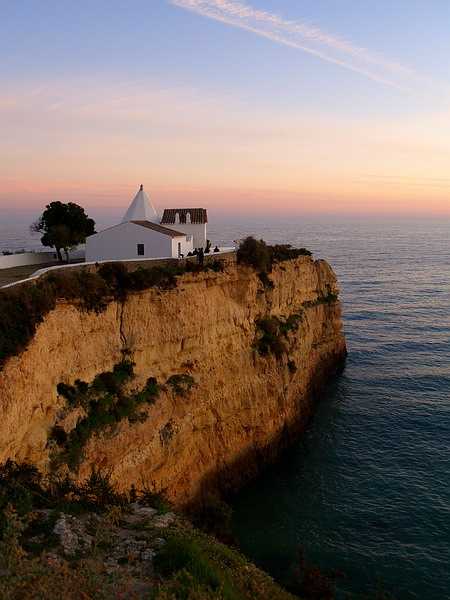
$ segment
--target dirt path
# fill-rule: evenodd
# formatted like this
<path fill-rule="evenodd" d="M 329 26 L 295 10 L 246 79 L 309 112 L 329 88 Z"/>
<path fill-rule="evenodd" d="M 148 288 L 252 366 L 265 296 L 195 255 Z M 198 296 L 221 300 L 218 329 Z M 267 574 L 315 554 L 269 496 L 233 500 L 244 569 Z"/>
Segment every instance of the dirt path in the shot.
<path fill-rule="evenodd" d="M 57 260 L 53 262 L 38 264 L 15 267 L 7 269 L 0 269 L 0 287 L 24 279 L 31 276 L 35 272 L 40 269 L 58 264 Z"/>

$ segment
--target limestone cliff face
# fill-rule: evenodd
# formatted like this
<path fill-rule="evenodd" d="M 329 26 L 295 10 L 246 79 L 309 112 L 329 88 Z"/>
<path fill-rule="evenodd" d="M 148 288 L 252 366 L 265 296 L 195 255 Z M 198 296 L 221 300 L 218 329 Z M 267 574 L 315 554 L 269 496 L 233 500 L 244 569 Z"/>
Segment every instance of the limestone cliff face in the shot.
<path fill-rule="evenodd" d="M 82 312 L 76 305 L 62 302 L 48 315 L 25 352 L 9 360 L 0 373 L 0 460 L 30 461 L 45 469 L 49 463 L 48 432 L 63 416 L 64 401 L 56 392 L 58 382 L 72 383 L 77 379 L 91 382 L 97 374 L 109 370 L 121 360 L 123 349 L 129 350 L 135 363 L 136 386 L 142 385 L 151 375 L 163 384 L 172 374 L 189 373 L 195 380 L 195 387 L 184 397 L 176 396 L 169 388 L 162 392 L 143 423 L 131 424 L 125 420 L 112 430 L 90 439 L 78 475 L 82 479 L 95 466 L 110 469 L 114 480 L 120 488 L 147 483 L 165 491 L 177 505 L 194 500 L 205 487 L 217 483 L 231 487 L 240 484 L 301 430 L 311 413 L 315 396 L 327 377 L 341 364 L 346 352 L 339 302 L 320 300 L 338 292 L 336 277 L 327 263 L 303 257 L 276 265 L 271 275 L 275 288 L 265 289 L 252 269 L 229 264 L 223 273 L 187 274 L 179 278 L 177 287 L 169 292 L 152 289 L 129 296 L 124 303 L 111 302 L 102 314 Z M 278 358 L 273 355 L 261 356 L 254 348 L 257 319 L 270 315 L 286 317 L 294 313 L 302 314 L 298 330 L 289 333 L 286 342 L 288 351 Z M 64 427 L 73 427 L 77 417 L 65 417 Z"/>

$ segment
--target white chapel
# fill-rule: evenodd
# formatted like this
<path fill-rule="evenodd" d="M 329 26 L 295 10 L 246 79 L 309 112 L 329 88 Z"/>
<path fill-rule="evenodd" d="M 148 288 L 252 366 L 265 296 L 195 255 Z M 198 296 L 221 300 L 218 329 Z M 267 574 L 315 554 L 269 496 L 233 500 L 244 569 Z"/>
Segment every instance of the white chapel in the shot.
<path fill-rule="evenodd" d="M 156 258 L 177 258 L 185 256 L 196 248 L 204 247 L 206 243 L 206 233 L 207 213 L 206 209 L 199 208 L 191 209 L 165 209 L 161 221 L 149 197 L 141 185 L 125 214 L 121 223 L 88 237 L 86 241 L 86 262 Z"/>

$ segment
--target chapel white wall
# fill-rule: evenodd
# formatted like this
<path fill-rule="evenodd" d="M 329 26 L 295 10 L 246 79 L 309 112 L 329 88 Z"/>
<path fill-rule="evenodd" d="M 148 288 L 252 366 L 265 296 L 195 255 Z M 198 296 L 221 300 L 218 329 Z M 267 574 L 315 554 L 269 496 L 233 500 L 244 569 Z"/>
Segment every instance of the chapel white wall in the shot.
<path fill-rule="evenodd" d="M 95 234 L 87 238 L 86 243 L 86 261 L 115 260 L 123 260 L 137 258 L 158 258 L 177 257 L 178 253 L 173 254 L 173 246 L 171 237 L 141 226 L 127 222 Z M 140 257 L 137 253 L 137 244 L 144 244 L 144 255 Z"/>

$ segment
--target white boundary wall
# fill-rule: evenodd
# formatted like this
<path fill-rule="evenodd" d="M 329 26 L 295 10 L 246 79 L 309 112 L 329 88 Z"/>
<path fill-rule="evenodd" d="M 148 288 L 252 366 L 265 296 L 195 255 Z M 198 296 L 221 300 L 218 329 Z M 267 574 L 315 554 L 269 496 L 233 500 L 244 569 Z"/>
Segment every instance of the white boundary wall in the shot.
<path fill-rule="evenodd" d="M 56 260 L 56 253 L 52 252 L 24 252 L 10 255 L 0 255 L 0 269 L 4 269 L 37 264 L 47 263 Z"/>
<path fill-rule="evenodd" d="M 173 257 L 160 257 L 145 259 L 140 258 L 124 260 L 109 260 L 85 262 L 81 262 L 70 264 L 57 265 L 40 269 L 33 273 L 33 275 L 28 278 L 5 285 L 0 287 L 0 289 L 6 289 L 23 283 L 32 281 L 37 279 L 48 272 L 61 269 L 78 268 L 81 266 L 92 265 L 96 265 L 104 263 L 119 262 L 147 262 L 165 260 L 174 260 Z M 236 248 L 234 247 L 222 247 L 219 252 L 211 252 L 210 254 L 206 254 L 205 257 L 214 257 L 219 256 L 222 254 L 227 254 L 231 252 L 235 252 Z"/>

